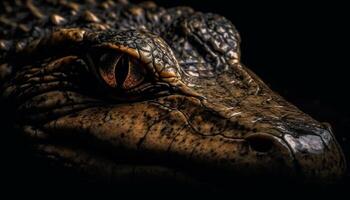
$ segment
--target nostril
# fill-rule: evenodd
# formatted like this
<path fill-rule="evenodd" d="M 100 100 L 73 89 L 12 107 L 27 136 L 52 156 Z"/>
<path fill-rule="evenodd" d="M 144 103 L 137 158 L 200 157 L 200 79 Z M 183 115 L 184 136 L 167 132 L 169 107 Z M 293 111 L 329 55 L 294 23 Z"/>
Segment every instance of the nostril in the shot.
<path fill-rule="evenodd" d="M 256 135 L 246 138 L 249 143 L 250 147 L 255 151 L 263 153 L 269 152 L 273 147 L 273 142 L 269 137 L 262 135 Z"/>

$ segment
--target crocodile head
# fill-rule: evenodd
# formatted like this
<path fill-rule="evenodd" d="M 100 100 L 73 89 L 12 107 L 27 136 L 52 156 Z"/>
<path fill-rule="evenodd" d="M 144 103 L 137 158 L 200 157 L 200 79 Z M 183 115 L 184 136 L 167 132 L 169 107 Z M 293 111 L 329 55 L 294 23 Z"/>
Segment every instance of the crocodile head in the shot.
<path fill-rule="evenodd" d="M 86 172 L 103 174 L 109 177 L 149 176 L 202 177 L 263 176 L 267 175 L 288 176 L 304 180 L 320 180 L 327 181 L 339 178 L 345 170 L 345 163 L 342 152 L 330 128 L 307 115 L 272 91 L 252 72 L 240 62 L 239 36 L 232 23 L 220 16 L 195 12 L 187 8 L 175 8 L 153 16 L 164 19 L 159 29 L 153 24 L 137 23 L 126 17 L 114 27 L 100 25 L 84 27 L 74 26 L 51 29 L 44 36 L 28 41 L 25 47 L 7 54 L 1 66 L 2 74 L 7 74 L 2 87 L 2 97 L 14 114 L 13 123 L 15 128 L 28 137 L 30 142 L 42 155 Z M 145 7 L 133 5 L 130 16 L 148 19 L 147 14 L 152 13 Z"/>

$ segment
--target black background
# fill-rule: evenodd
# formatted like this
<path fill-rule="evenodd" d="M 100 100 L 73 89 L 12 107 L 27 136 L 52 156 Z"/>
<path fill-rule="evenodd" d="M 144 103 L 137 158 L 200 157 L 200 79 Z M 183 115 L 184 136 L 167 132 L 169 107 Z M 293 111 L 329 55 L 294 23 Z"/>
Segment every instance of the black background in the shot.
<path fill-rule="evenodd" d="M 348 160 L 350 156 L 350 110 L 348 92 L 350 78 L 348 74 L 349 60 L 349 33 L 348 29 L 350 16 L 346 4 L 334 1 L 330 2 L 319 2 L 289 1 L 271 2 L 218 0 L 208 1 L 199 0 L 195 1 L 183 0 L 156 0 L 158 5 L 168 7 L 184 5 L 192 7 L 198 11 L 218 13 L 230 19 L 239 31 L 242 39 L 241 47 L 242 51 L 242 62 L 260 76 L 269 86 L 305 112 L 320 121 L 330 122 Z M 49 181 L 39 176 L 51 176 L 52 171 L 47 172 L 42 168 L 37 171 L 29 170 L 20 165 L 27 165 L 31 160 L 22 159 L 20 153 L 14 153 L 17 144 L 2 142 L 6 148 L 3 152 L 5 169 L 2 174 L 7 175 L 3 182 L 12 186 L 33 189 L 39 181 Z M 346 190 L 349 185 L 349 172 L 348 172 L 340 190 Z M 61 182 L 66 184 L 64 177 Z M 48 187 L 53 183 L 48 182 Z M 46 184 L 41 182 L 40 186 Z"/>

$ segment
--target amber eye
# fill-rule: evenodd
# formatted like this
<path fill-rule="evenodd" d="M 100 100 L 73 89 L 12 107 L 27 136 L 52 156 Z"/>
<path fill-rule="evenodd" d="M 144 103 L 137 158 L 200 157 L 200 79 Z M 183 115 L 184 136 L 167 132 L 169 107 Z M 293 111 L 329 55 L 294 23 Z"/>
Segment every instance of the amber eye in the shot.
<path fill-rule="evenodd" d="M 97 72 L 102 80 L 108 85 L 113 88 L 124 90 L 129 90 L 138 86 L 145 80 L 146 71 L 143 65 L 135 59 L 131 58 L 129 55 L 112 51 L 113 52 L 108 52 L 101 55 L 91 55 L 96 58 L 92 59 L 95 60 L 94 64 Z"/>
<path fill-rule="evenodd" d="M 125 56 L 121 58 L 120 65 L 117 66 L 116 73 L 118 78 L 117 79 L 118 84 L 122 89 L 127 90 L 131 89 L 138 86 L 139 85 L 143 82 L 145 78 L 146 72 L 145 68 L 141 63 L 134 59 L 132 59 L 128 56 Z"/>

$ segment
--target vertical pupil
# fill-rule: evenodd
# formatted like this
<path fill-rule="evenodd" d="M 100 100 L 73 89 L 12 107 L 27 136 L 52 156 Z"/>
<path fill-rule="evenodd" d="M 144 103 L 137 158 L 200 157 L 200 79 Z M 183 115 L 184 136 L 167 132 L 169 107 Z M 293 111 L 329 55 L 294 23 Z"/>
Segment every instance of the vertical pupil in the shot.
<path fill-rule="evenodd" d="M 115 52 L 110 52 L 99 56 L 100 60 L 98 69 L 100 77 L 111 87 L 116 88 L 123 90 L 128 90 L 135 87 L 142 82 L 145 78 L 144 76 L 146 72 L 142 65 L 138 61 L 133 59 L 127 55 L 123 53 L 119 54 Z"/>
<path fill-rule="evenodd" d="M 118 85 L 122 85 L 127 77 L 129 72 L 129 60 L 128 56 L 122 56 L 122 57 L 117 64 L 116 68 L 116 72 L 115 72 L 117 77 L 117 81 Z"/>

